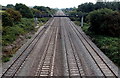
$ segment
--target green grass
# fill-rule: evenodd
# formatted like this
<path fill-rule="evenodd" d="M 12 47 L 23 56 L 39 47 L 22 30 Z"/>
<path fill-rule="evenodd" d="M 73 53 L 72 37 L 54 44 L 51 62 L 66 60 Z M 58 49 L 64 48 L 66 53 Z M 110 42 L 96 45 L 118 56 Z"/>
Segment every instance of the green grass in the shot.
<path fill-rule="evenodd" d="M 45 23 L 50 19 L 48 18 L 38 18 L 38 21 L 44 23 Z"/>
<path fill-rule="evenodd" d="M 2 62 L 6 62 L 10 61 L 10 58 L 14 56 L 11 54 L 7 55 L 8 56 L 4 55 L 2 57 Z"/>
<path fill-rule="evenodd" d="M 120 45 L 119 47 L 120 42 L 120 38 L 118 37 L 112 37 L 104 35 L 98 35 L 92 32 L 88 31 L 89 25 L 90 24 L 84 24 L 84 26 L 82 28 L 85 33 L 90 36 L 93 42 L 103 51 L 105 55 L 109 57 L 116 65 L 120 66 L 120 56 L 119 58 L 120 54 Z"/>
<path fill-rule="evenodd" d="M 40 21 L 39 26 L 43 26 L 43 23 L 41 22 Z"/>
<path fill-rule="evenodd" d="M 2 58 L 2 62 L 6 62 L 10 61 L 10 57 L 6 56 L 3 56 Z"/>
<path fill-rule="evenodd" d="M 31 36 L 28 36 L 27 39 L 31 39 Z"/>
<path fill-rule="evenodd" d="M 80 26 L 80 22 L 78 21 L 73 21 L 76 25 Z"/>
<path fill-rule="evenodd" d="M 1 13 L 6 11 L 0 10 L 0 14 Z"/>

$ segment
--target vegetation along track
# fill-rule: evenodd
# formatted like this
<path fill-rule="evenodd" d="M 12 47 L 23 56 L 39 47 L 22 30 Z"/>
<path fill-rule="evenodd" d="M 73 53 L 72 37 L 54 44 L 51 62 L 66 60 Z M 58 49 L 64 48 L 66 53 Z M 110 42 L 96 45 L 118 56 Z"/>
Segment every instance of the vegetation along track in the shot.
<path fill-rule="evenodd" d="M 24 63 L 26 59 L 29 55 L 33 49 L 34 47 L 37 43 L 46 30 L 50 23 L 54 23 L 52 22 L 54 21 L 52 17 L 44 26 L 45 27 L 40 28 L 38 31 L 31 40 L 31 42 L 30 40 L 27 46 L 25 46 L 25 47 L 22 51 L 21 53 L 13 62 L 7 69 L 7 70 L 4 71 L 2 75 L 2 77 L 7 76 L 15 76 L 16 72 L 20 69 L 22 64 Z"/>

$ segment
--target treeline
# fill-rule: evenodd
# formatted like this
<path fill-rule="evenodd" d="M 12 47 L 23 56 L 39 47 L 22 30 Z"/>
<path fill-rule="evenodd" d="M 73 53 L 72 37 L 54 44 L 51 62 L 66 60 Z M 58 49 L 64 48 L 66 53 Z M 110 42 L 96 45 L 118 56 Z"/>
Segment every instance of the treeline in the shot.
<path fill-rule="evenodd" d="M 80 11 L 87 13 L 91 12 L 91 11 L 103 8 L 108 8 L 109 9 L 116 10 L 120 11 L 120 2 L 97 2 L 96 4 L 90 3 L 86 3 L 79 5 L 77 10 Z"/>
<path fill-rule="evenodd" d="M 89 30 L 98 34 L 100 34 L 112 36 L 118 36 L 116 37 L 120 36 L 120 2 L 97 2 L 96 4 L 90 3 L 85 3 L 78 6 L 78 8 L 67 8 L 63 10 L 67 13 L 66 14 L 75 16 L 77 15 L 79 17 L 84 16 L 84 21 L 88 23 L 90 23 L 90 25 Z M 72 21 L 76 20 L 78 21 L 82 20 L 80 18 L 72 17 L 71 19 Z"/>
<path fill-rule="evenodd" d="M 98 2 L 94 4 L 90 2 L 88 3 L 84 3 L 80 5 L 78 5 L 78 8 L 77 8 L 69 8 L 63 9 L 68 12 L 71 11 L 75 10 L 76 9 L 77 12 L 81 12 L 79 11 L 86 13 L 88 13 L 94 10 L 101 9 L 102 8 L 106 8 L 114 10 L 116 10 L 120 11 L 120 2 Z"/>
<path fill-rule="evenodd" d="M 40 17 L 42 15 L 50 15 L 54 14 L 55 10 L 48 7 L 40 6 L 35 6 L 32 8 L 30 8 L 24 4 L 20 4 L 22 3 L 18 4 L 18 2 L 15 6 L 11 4 L 6 5 L 8 6 L 3 6 L 3 11 L 6 11 L 2 13 L 2 20 L 3 26 L 9 25 L 13 25 L 13 22 L 17 22 L 21 20 L 21 18 L 27 18 Z"/>

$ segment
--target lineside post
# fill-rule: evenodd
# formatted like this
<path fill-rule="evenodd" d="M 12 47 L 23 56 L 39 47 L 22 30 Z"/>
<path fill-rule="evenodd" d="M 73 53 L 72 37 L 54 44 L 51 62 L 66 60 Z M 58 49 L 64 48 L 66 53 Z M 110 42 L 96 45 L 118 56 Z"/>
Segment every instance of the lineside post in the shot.
<path fill-rule="evenodd" d="M 37 25 L 37 21 L 38 21 L 37 17 L 34 17 L 35 28 Z"/>
<path fill-rule="evenodd" d="M 83 15 L 81 18 L 81 28 L 83 25 Z"/>
<path fill-rule="evenodd" d="M 118 67 L 118 78 L 120 78 L 120 69 Z"/>

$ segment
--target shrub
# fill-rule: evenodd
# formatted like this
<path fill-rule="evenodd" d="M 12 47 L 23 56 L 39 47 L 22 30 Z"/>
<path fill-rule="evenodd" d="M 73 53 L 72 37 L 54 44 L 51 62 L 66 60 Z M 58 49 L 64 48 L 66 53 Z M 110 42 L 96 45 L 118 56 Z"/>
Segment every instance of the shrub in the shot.
<path fill-rule="evenodd" d="M 24 31 L 29 32 L 32 30 L 34 30 L 34 19 L 32 19 L 22 18 L 21 22 L 18 24 L 20 27 L 24 29 Z"/>
<path fill-rule="evenodd" d="M 110 10 L 111 9 L 105 9 L 107 8 L 93 11 L 90 13 L 89 14 L 87 17 L 89 18 L 90 24 L 91 24 L 89 29 L 94 32 L 98 34 L 103 34 L 113 36 L 120 36 L 120 14 L 118 12 Z"/>
<path fill-rule="evenodd" d="M 120 49 L 119 45 L 120 43 L 119 38 L 113 37 L 103 36 L 99 35 L 95 37 L 95 42 L 98 47 L 110 58 L 113 62 L 120 66 L 120 60 L 119 62 L 120 58 L 119 55 L 120 57 L 120 51 L 119 53 Z"/>
<path fill-rule="evenodd" d="M 2 36 L 3 34 L 2 38 L 3 46 L 6 45 L 7 45 L 13 42 L 20 34 L 24 34 L 24 30 L 18 26 L 17 25 L 12 27 L 8 26 L 3 28 L 3 32 Z"/>
<path fill-rule="evenodd" d="M 13 17 L 13 21 L 16 22 L 20 21 L 22 16 L 21 15 L 19 11 L 15 11 L 14 9 L 10 8 L 5 11 L 8 12 L 10 15 L 12 19 Z"/>
<path fill-rule="evenodd" d="M 12 26 L 13 24 L 13 19 L 10 15 L 9 13 L 5 12 L 3 12 L 2 15 L 2 25 L 5 26 Z"/>
<path fill-rule="evenodd" d="M 48 21 L 48 18 L 39 18 L 38 20 L 40 23 L 40 21 L 45 23 L 46 22 Z"/>
<path fill-rule="evenodd" d="M 2 58 L 2 62 L 8 62 L 10 59 L 10 57 L 4 56 Z"/>
<path fill-rule="evenodd" d="M 103 26 L 102 24 L 101 29 L 103 29 L 102 32 L 104 32 L 108 35 L 115 36 L 120 36 L 120 13 L 116 12 L 115 12 L 107 16 L 106 17 L 106 21 L 105 19 Z M 107 32 L 108 32 L 108 33 L 107 34 Z"/>
<path fill-rule="evenodd" d="M 22 3 L 18 4 L 18 2 L 15 6 L 15 9 L 19 11 L 22 15 L 22 17 L 29 18 L 33 18 L 33 14 L 30 8 L 25 5 L 26 4 L 20 4 Z"/>

